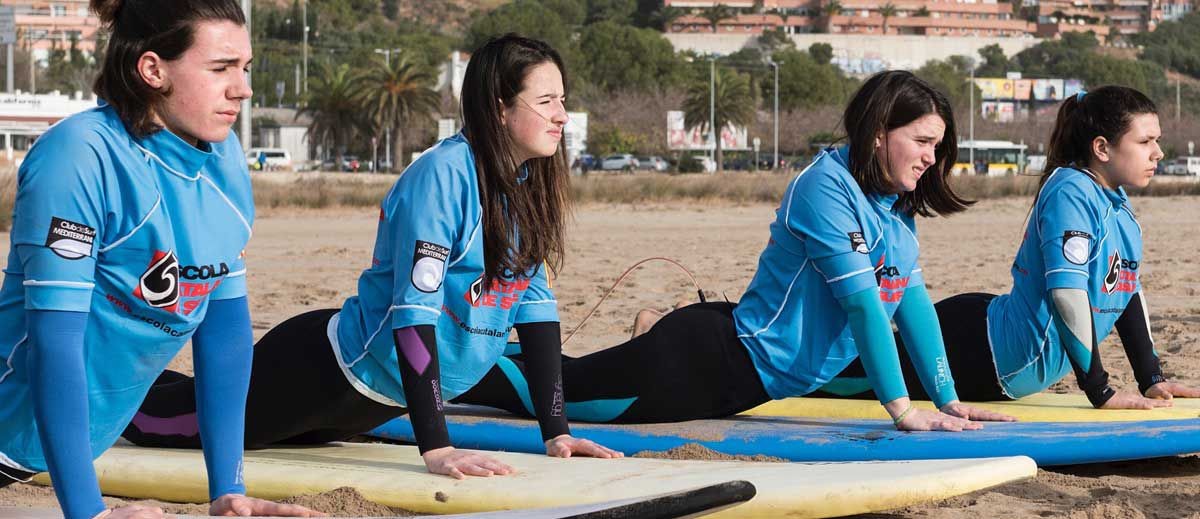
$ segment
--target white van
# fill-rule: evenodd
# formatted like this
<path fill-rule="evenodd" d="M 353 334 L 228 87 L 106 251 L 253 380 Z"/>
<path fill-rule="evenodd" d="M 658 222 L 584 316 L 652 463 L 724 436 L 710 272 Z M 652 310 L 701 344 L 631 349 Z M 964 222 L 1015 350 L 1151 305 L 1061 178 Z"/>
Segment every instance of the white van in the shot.
<path fill-rule="evenodd" d="M 1165 173 L 1171 175 L 1183 175 L 1200 176 L 1200 156 L 1182 156 L 1174 159 L 1165 167 Z"/>
<path fill-rule="evenodd" d="M 260 153 L 264 156 L 266 169 L 278 171 L 291 171 L 293 166 L 290 154 L 286 149 L 278 148 L 250 148 L 245 155 L 248 165 L 251 170 L 260 170 L 259 161 Z"/>

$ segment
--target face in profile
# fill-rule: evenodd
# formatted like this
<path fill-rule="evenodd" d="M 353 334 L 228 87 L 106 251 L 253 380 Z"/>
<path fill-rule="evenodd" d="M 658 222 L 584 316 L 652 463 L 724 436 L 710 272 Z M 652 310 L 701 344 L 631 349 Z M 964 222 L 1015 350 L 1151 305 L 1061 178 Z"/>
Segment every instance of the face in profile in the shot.
<path fill-rule="evenodd" d="M 1109 187 L 1121 186 L 1142 188 L 1148 185 L 1160 160 L 1164 155 L 1159 145 L 1159 140 L 1162 134 L 1158 116 L 1152 113 L 1134 115 L 1131 119 L 1128 130 L 1117 139 L 1116 143 L 1106 144 L 1102 153 L 1097 153 L 1094 159 L 1099 161 L 1103 166 L 1097 168 Z"/>
<path fill-rule="evenodd" d="M 510 105 L 505 105 L 502 118 L 505 127 L 514 146 L 513 153 L 519 164 L 534 158 L 548 157 L 555 154 L 561 141 L 564 127 L 568 120 L 565 105 L 565 91 L 561 72 L 553 62 L 543 62 L 529 68 L 521 88 Z"/>
<path fill-rule="evenodd" d="M 166 128 L 189 142 L 219 142 L 225 140 L 240 111 L 241 102 L 253 95 L 246 76 L 252 56 L 249 34 L 246 27 L 229 21 L 203 21 L 195 23 L 193 44 L 175 60 L 158 62 L 159 76 L 146 79 L 152 87 L 169 89 L 169 93 L 156 114 Z"/>
<path fill-rule="evenodd" d="M 911 192 L 915 190 L 918 182 L 937 161 L 935 151 L 945 134 L 946 124 L 938 113 L 929 113 L 918 118 L 906 125 L 886 132 L 882 139 L 877 139 L 877 154 L 886 166 L 893 193 Z"/>

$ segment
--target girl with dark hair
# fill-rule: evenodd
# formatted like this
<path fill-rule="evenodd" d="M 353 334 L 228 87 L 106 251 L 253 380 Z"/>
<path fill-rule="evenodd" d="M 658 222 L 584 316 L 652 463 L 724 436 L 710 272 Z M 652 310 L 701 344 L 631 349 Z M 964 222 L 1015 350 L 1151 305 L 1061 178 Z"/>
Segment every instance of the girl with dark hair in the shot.
<path fill-rule="evenodd" d="M 619 453 L 571 435 L 562 407 L 560 334 L 556 302 L 550 286 L 549 265 L 561 263 L 564 251 L 563 230 L 567 207 L 567 170 L 561 140 L 567 118 L 565 69 L 557 51 L 542 42 L 508 34 L 487 43 L 473 54 L 467 66 L 462 97 L 463 132 L 436 144 L 407 168 L 382 202 L 372 265 L 359 277 L 358 292 L 339 309 L 317 310 L 289 319 L 268 332 L 255 346 L 246 417 L 246 444 L 252 446 L 323 443 L 362 434 L 406 412 L 410 414 L 420 451 L 430 472 L 457 477 L 508 474 L 514 469 L 488 456 L 453 449 L 450 445 L 443 412 L 443 399 L 454 398 L 473 386 L 502 355 L 511 329 L 515 328 L 528 353 L 532 394 L 548 456 L 620 457 Z M 141 445 L 197 448 L 193 379 L 170 373 L 154 386 L 124 437 Z"/>
<path fill-rule="evenodd" d="M 244 405 L 250 368 L 252 339 L 242 252 L 250 236 L 254 212 L 249 176 L 238 139 L 230 130 L 242 101 L 252 95 L 244 72 L 251 59 L 250 40 L 241 8 L 235 0 L 121 1 L 92 0 L 91 7 L 112 34 L 95 90 L 102 101 L 99 107 L 67 118 L 40 137 L 19 169 L 10 251 L 0 301 L 0 439 L 0 487 L 47 470 L 66 518 L 162 517 L 161 509 L 137 506 L 106 510 L 91 461 L 115 442 L 158 375 L 190 338 L 197 377 L 198 430 L 204 439 L 212 515 L 311 515 L 312 510 L 245 497 L 241 473 Z"/>
<path fill-rule="evenodd" d="M 1124 187 L 1146 187 L 1163 155 L 1158 143 L 1161 134 L 1156 107 L 1145 95 L 1129 87 L 1109 86 L 1067 98 L 1060 106 L 1050 143 L 1046 170 L 1026 225 L 1025 234 L 1012 267 L 1013 290 L 1002 296 L 976 293 L 954 296 L 937 304 L 954 378 L 965 383 L 958 386 L 961 397 L 973 401 L 1017 399 L 1046 389 L 1073 370 L 1080 386 L 1094 407 L 1108 409 L 1146 409 L 1169 406 L 1171 397 L 1200 397 L 1200 390 L 1165 380 L 1154 348 L 1140 275 L 1143 258 L 1141 232 Z M 1122 342 L 1142 394 L 1116 391 L 1108 384 L 1108 375 L 1102 366 L 1097 345 L 1115 328 Z M 861 366 L 853 366 L 824 390 L 834 394 L 870 398 L 870 391 L 860 383 Z M 903 359 L 907 379 L 916 377 L 910 361 Z"/>
<path fill-rule="evenodd" d="M 850 144 L 822 151 L 788 186 L 755 275 L 740 303 L 701 303 L 670 312 L 645 333 L 621 345 L 563 362 L 567 415 L 591 421 L 660 422 L 729 416 L 774 399 L 808 394 L 825 384 L 859 356 L 880 399 L 901 430 L 961 430 L 981 427 L 970 419 L 1007 419 L 1003 416 L 959 403 L 948 371 L 937 319 L 922 280 L 913 215 L 954 214 L 970 203 L 956 196 L 945 181 L 957 153 L 951 109 L 946 97 L 909 72 L 889 71 L 872 76 L 852 99 L 842 118 Z M 528 359 L 505 358 L 475 387 L 456 401 L 498 407 L 520 414 L 538 414 L 525 393 Z M 893 319 L 918 365 L 922 384 L 935 396 L 942 413 L 915 409 L 908 398 L 891 329 Z"/>

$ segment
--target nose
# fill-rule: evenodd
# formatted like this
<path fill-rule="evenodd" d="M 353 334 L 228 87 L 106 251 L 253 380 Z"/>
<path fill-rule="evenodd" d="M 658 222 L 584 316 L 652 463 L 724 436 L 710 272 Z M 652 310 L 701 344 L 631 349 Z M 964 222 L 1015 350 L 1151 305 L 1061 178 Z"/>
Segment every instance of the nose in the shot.
<path fill-rule="evenodd" d="M 239 79 L 235 80 L 233 84 L 230 87 L 227 96 L 231 99 L 243 100 L 252 98 L 253 92 L 250 83 L 248 73 L 239 74 Z"/>
<path fill-rule="evenodd" d="M 569 121 L 569 117 L 564 105 L 558 103 L 550 118 L 551 122 L 560 126 L 564 126 Z"/>
<path fill-rule="evenodd" d="M 1161 161 L 1165 155 L 1160 146 L 1158 142 L 1155 142 L 1154 146 L 1154 150 L 1151 156 L 1151 160 L 1156 161 L 1154 162 Z"/>
<path fill-rule="evenodd" d="M 924 167 L 928 168 L 934 164 L 936 160 L 936 147 L 932 146 L 926 148 L 921 158 L 923 163 Z"/>

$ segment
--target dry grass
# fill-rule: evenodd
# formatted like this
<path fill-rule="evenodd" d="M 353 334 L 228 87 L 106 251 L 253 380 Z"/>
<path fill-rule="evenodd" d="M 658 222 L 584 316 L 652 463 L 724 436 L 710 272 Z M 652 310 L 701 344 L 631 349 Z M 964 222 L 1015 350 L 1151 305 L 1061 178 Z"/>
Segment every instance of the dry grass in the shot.
<path fill-rule="evenodd" d="M 737 172 L 712 175 L 697 174 L 691 175 L 637 174 L 633 175 L 592 174 L 585 178 L 573 177 L 571 185 L 575 202 L 637 203 L 679 200 L 720 200 L 737 203 L 778 203 L 795 174 L 745 173 Z M 1031 198 L 1038 188 L 1039 176 L 984 177 L 966 176 L 952 178 L 951 183 L 956 193 L 965 198 L 975 200 L 1010 197 Z M 1200 195 L 1200 182 L 1168 177 L 1155 179 L 1150 186 L 1142 190 L 1129 190 L 1133 196 L 1161 196 Z"/>
<path fill-rule="evenodd" d="M 366 207 L 379 205 L 390 187 L 391 183 L 351 181 L 343 181 L 322 176 L 313 178 L 303 178 L 290 182 L 277 182 L 254 179 L 253 186 L 255 203 L 258 208 L 300 207 L 317 209 L 335 207 Z"/>
<path fill-rule="evenodd" d="M 7 231 L 10 229 L 13 212 L 13 207 L 16 190 L 16 174 L 9 172 L 4 173 L 0 173 L 0 231 Z"/>
<path fill-rule="evenodd" d="M 573 200 L 579 203 L 634 203 L 684 201 L 723 201 L 737 203 L 778 203 L 794 175 L 784 175 L 764 173 L 723 173 L 715 175 L 696 174 L 692 175 L 639 174 L 629 175 L 592 174 L 586 177 L 572 177 L 571 185 Z M 390 178 L 375 178 L 370 181 L 354 177 L 335 176 L 306 177 L 291 181 L 254 180 L 255 203 L 260 208 L 302 208 L 365 207 L 378 206 L 391 185 Z M 976 200 L 1007 197 L 1032 197 L 1039 179 L 1034 176 L 1011 177 L 953 177 L 952 182 L 957 193 L 966 198 Z M 1144 190 L 1129 190 L 1133 196 L 1200 196 L 1200 181 L 1184 178 L 1158 177 Z M 16 186 L 16 174 L 9 172 L 0 172 L 0 231 L 8 231 L 11 225 Z"/>

